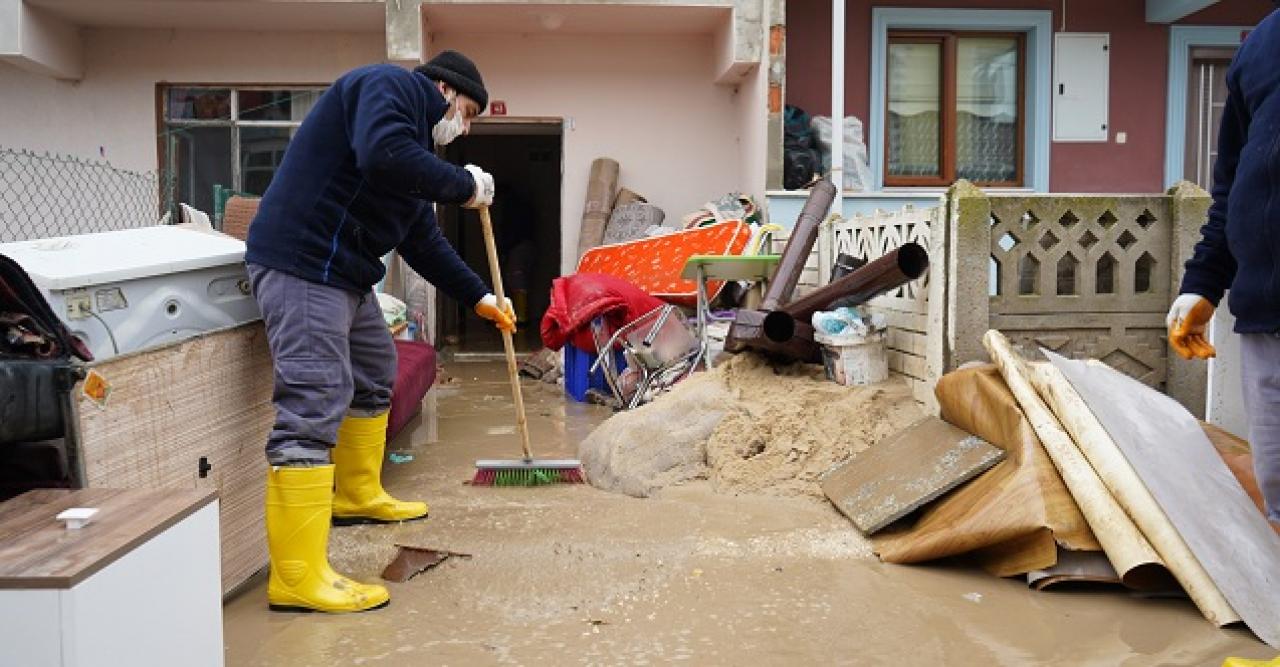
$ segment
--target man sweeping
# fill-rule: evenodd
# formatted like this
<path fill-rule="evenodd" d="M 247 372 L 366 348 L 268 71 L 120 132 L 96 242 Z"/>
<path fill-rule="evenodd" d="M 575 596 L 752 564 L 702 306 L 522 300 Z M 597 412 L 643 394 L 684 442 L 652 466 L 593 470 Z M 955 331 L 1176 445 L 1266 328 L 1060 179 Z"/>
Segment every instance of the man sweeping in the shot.
<path fill-rule="evenodd" d="M 269 468 L 266 497 L 266 524 L 270 556 L 269 601 L 272 610 L 354 612 L 386 606 L 390 596 L 384 586 L 358 583 L 333 571 L 326 558 L 330 523 L 397 522 L 427 517 L 426 503 L 396 500 L 382 488 L 380 477 L 396 362 L 395 348 L 371 288 L 385 275 L 381 258 L 394 249 L 424 278 L 502 329 L 515 330 L 510 304 L 502 305 L 444 238 L 435 219 L 432 203 L 485 207 L 494 200 L 493 178 L 477 166 L 457 167 L 438 158 L 431 149 L 467 133 L 472 119 L 486 108 L 488 96 L 477 66 L 458 52 L 446 51 L 412 71 L 389 65 L 365 66 L 343 75 L 321 96 L 296 133 L 249 229 L 246 258 L 252 289 L 261 310 L 274 365 L 276 419 L 266 447 Z"/>
<path fill-rule="evenodd" d="M 1275 11 L 1254 29 L 1240 48 L 1227 73 L 1228 96 L 1223 111 L 1212 187 L 1213 203 L 1193 257 L 1188 261 L 1180 292 L 1167 317 L 1170 346 L 1185 359 L 1214 357 L 1215 352 L 1204 333 L 1225 290 L 1230 289 L 1230 309 L 1237 319 L 1235 330 L 1241 335 L 1243 390 L 1249 421 L 1249 433 L 1255 471 L 1270 521 L 1280 521 L 1280 69 L 1280 19 Z"/>

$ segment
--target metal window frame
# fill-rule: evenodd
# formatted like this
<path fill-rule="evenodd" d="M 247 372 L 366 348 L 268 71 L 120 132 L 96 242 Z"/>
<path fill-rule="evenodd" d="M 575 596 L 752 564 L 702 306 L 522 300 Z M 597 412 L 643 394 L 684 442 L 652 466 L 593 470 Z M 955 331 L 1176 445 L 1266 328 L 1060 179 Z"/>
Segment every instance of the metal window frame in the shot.
<path fill-rule="evenodd" d="M 179 178 L 183 170 L 190 176 L 192 170 L 171 163 L 173 151 L 173 130 L 200 127 L 226 127 L 231 129 L 231 190 L 243 191 L 243 176 L 241 164 L 240 130 L 244 127 L 283 128 L 299 128 L 303 121 L 261 120 L 240 120 L 240 93 L 248 91 L 274 91 L 278 90 L 301 91 L 321 93 L 332 84 L 326 83 L 255 84 L 245 85 L 218 83 L 165 83 L 158 85 L 160 101 L 159 116 L 160 133 L 164 138 L 164 149 L 160 156 L 161 170 L 166 176 L 161 186 L 170 190 L 167 197 L 161 196 L 162 202 L 167 200 L 176 204 Z M 176 88 L 211 89 L 227 89 L 230 93 L 230 118 L 213 120 L 203 119 L 170 119 L 168 91 Z"/>

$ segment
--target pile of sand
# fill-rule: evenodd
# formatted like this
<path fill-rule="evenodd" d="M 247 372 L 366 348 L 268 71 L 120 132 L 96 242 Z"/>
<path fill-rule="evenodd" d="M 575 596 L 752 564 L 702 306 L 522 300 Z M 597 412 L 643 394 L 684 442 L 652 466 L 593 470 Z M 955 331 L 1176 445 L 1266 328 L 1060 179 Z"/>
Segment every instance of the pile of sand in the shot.
<path fill-rule="evenodd" d="M 758 355 L 744 352 L 706 373 L 699 373 L 646 406 L 612 416 L 583 441 L 578 451 L 590 482 L 599 488 L 642 497 L 664 487 L 697 478 L 709 478 L 718 492 L 749 493 L 822 496 L 817 482 L 824 474 L 854 454 L 899 431 L 924 415 L 905 382 L 897 378 L 869 387 L 844 387 L 825 380 L 819 366 L 799 364 L 776 367 Z"/>

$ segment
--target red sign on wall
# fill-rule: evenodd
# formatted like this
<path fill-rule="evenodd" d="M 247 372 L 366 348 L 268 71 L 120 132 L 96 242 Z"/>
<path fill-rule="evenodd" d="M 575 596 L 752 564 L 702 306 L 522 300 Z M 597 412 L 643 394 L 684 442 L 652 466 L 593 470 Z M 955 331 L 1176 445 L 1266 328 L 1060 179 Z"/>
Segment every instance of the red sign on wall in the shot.
<path fill-rule="evenodd" d="M 494 116 L 503 116 L 507 115 L 506 105 L 504 101 L 493 101 L 491 104 L 490 114 Z"/>

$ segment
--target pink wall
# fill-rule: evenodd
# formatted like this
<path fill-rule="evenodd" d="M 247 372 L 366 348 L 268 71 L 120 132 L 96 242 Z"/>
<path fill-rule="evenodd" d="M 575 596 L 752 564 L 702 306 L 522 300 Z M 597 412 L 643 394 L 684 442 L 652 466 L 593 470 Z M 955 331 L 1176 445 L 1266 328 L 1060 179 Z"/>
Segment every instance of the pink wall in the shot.
<path fill-rule="evenodd" d="M 754 114 L 741 108 L 751 87 L 743 85 L 742 92 L 715 83 L 716 49 L 709 35 L 604 35 L 460 34 L 448 33 L 435 36 L 431 49 L 461 49 L 476 59 L 492 99 L 506 101 L 509 115 L 573 119 L 565 133 L 562 197 L 562 272 L 573 272 L 590 165 L 596 157 L 608 156 L 620 162 L 620 185 L 641 193 L 674 220 L 727 192 L 749 188 L 741 173 L 743 131 L 738 124 Z M 764 161 L 755 166 L 763 180 Z M 757 139 L 748 137 L 749 152 Z"/>
<path fill-rule="evenodd" d="M 1111 36 L 1110 103 L 1112 137 L 1117 132 L 1127 132 L 1127 143 L 1052 144 L 1050 186 L 1053 191 L 1152 192 L 1163 189 L 1163 173 L 1168 36 L 1167 26 L 1145 23 L 1144 3 L 1138 0 L 1067 0 L 1067 32 L 1109 32 Z M 830 2 L 823 0 L 787 0 L 787 63 L 786 100 L 813 114 L 829 114 L 830 85 Z M 846 112 L 867 121 L 869 111 L 871 6 L 890 6 L 956 8 L 956 3 L 948 0 L 848 0 L 846 23 Z M 1268 0 L 1223 0 L 1218 4 L 1180 22 L 1201 25 L 1254 25 L 1272 9 Z M 988 9 L 1036 9 L 1053 11 L 1055 30 L 1063 29 L 1058 0 L 988 0 L 974 7 Z"/>
<path fill-rule="evenodd" d="M 105 159 L 120 168 L 143 171 L 157 170 L 156 84 L 161 82 L 218 83 L 324 84 L 350 69 L 385 58 L 385 45 L 382 33 L 232 32 L 205 30 L 107 29 L 84 29 L 85 78 L 79 82 L 57 81 L 0 62 L 0 146 L 61 153 L 96 160 Z"/>

